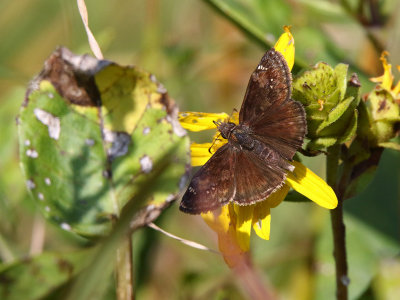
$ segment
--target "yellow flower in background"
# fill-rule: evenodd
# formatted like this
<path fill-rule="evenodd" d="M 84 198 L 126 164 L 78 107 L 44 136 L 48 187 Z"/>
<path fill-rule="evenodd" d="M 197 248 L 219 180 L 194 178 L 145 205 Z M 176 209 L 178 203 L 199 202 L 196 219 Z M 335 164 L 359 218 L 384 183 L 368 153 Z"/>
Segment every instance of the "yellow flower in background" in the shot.
<path fill-rule="evenodd" d="M 237 259 L 248 252 L 250 245 L 250 235 L 252 227 L 258 236 L 268 241 L 270 237 L 270 229 L 271 217 L 270 210 L 280 204 L 284 200 L 291 187 L 324 208 L 333 209 L 337 206 L 337 199 L 335 194 L 331 188 L 319 177 L 299 162 L 291 161 L 292 165 L 295 167 L 293 172 L 289 172 L 285 183 L 281 188 L 272 194 L 264 201 L 255 204 L 244 206 L 240 206 L 231 202 L 220 209 L 215 211 L 201 214 L 203 218 L 206 222 L 218 235 L 219 248 L 229 266 L 234 267 Z M 231 118 L 225 113 L 212 113 L 184 112 L 179 115 L 179 120 L 183 128 L 192 131 L 199 131 L 216 128 L 214 121 L 222 121 L 230 119 L 230 122 L 238 124 L 238 113 L 234 113 Z M 215 151 L 227 142 L 227 140 L 218 138 L 219 134 L 217 133 L 214 138 L 212 143 L 206 143 L 202 144 L 192 143 L 191 146 L 192 166 L 200 166 L 205 164 Z M 290 32 L 289 27 L 284 27 L 285 33 L 283 33 L 275 45 L 275 50 L 280 52 L 285 58 L 291 70 L 294 63 L 294 39 Z"/>
<path fill-rule="evenodd" d="M 390 54 L 386 51 L 383 51 L 380 58 L 381 61 L 384 69 L 384 74 L 378 77 L 370 78 L 371 82 L 379 83 L 382 88 L 387 91 L 392 95 L 393 99 L 399 99 L 400 97 L 400 80 L 394 87 L 393 85 L 394 77 L 392 73 L 392 65 L 388 63 L 386 57 Z M 400 66 L 397 66 L 397 68 L 400 72 Z"/>

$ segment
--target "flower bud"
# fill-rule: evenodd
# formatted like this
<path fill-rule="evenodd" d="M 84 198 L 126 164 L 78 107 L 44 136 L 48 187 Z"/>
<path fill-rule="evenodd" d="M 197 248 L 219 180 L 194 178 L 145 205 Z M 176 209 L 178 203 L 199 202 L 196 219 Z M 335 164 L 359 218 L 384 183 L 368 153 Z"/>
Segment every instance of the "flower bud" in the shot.
<path fill-rule="evenodd" d="M 337 65 L 334 69 L 330 66 L 324 63 L 319 63 L 311 70 L 305 72 L 295 79 L 293 85 L 293 93 L 292 98 L 300 102 L 304 105 L 307 115 L 308 132 L 307 136 L 310 140 L 307 146 L 308 150 L 319 150 L 337 144 L 343 143 L 351 139 L 356 134 L 358 114 L 357 108 L 360 99 L 359 92 L 360 84 L 357 75 L 353 74 L 349 79 L 347 75 L 348 65 L 342 64 Z"/>

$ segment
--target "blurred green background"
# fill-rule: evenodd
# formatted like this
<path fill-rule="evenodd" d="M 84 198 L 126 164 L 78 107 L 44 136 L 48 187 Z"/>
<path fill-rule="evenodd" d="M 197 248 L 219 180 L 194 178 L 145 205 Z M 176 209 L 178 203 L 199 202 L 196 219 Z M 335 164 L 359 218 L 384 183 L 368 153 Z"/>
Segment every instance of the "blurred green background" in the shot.
<path fill-rule="evenodd" d="M 283 25 L 291 25 L 296 45 L 296 65 L 293 73 L 321 61 L 334 65 L 340 62 L 350 63 L 351 70 L 359 73 L 365 94 L 373 85 L 367 81 L 369 77 L 381 75 L 380 50 L 387 49 L 393 65 L 400 64 L 400 4 L 397 0 L 379 1 L 247 0 L 205 1 L 195 0 L 101 1 L 87 0 L 90 26 L 106 58 L 123 65 L 133 64 L 153 73 L 165 86 L 182 110 L 231 113 L 233 108 L 239 109 L 249 77 L 264 52 L 271 47 L 282 32 Z M 24 179 L 19 168 L 16 119 L 29 80 L 41 70 L 44 61 L 57 45 L 64 45 L 77 54 L 90 53 L 86 35 L 74 0 L 0 0 L 0 262 L 4 267 L 23 258 L 47 252 L 66 253 L 89 247 L 88 242 L 46 222 L 36 210 L 35 203 L 27 196 Z M 350 299 L 398 299 L 400 292 L 399 240 L 400 236 L 399 205 L 400 154 L 393 151 L 385 151 L 374 180 L 363 194 L 345 203 L 351 284 Z M 283 299 L 334 299 L 334 268 L 328 212 L 312 204 L 284 203 L 272 211 L 271 241 L 264 241 L 253 235 L 252 252 L 263 282 L 269 283 Z M 150 229 L 141 229 L 133 238 L 138 299 L 243 299 L 240 286 L 218 255 L 193 249 Z M 174 204 L 155 222 L 162 228 L 184 238 L 216 248 L 215 235 L 199 217 L 183 215 Z M 306 159 L 307 167 L 324 176 L 324 158 Z M 211 134 L 190 134 L 196 142 L 206 141 Z M 110 278 L 109 291 L 103 299 L 114 299 L 113 282 Z M 57 287 L 53 288 L 46 299 L 57 299 Z M 0 285 L 11 284 L 0 277 Z M 22 291 L 9 291 L 16 294 Z"/>

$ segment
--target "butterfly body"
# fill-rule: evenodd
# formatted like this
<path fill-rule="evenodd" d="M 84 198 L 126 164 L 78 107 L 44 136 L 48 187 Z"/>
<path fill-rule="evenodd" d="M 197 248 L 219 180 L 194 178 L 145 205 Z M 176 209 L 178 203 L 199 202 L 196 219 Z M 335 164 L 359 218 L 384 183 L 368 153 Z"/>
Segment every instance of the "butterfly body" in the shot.
<path fill-rule="evenodd" d="M 251 131 L 249 127 L 245 125 L 238 125 L 231 122 L 221 123 L 217 123 L 217 127 L 220 132 L 222 137 L 228 141 L 234 147 L 242 149 L 246 149 L 250 150 L 254 148 L 254 140 L 251 136 Z"/>
<path fill-rule="evenodd" d="M 228 122 L 215 122 L 222 138 L 227 139 L 227 143 L 217 150 L 209 160 L 194 176 L 181 201 L 180 209 L 185 212 L 194 214 L 203 213 L 214 210 L 232 201 L 240 205 L 249 205 L 264 200 L 283 185 L 288 171 L 293 171 L 294 167 L 290 163 L 297 149 L 301 147 L 307 130 L 304 108 L 301 104 L 291 99 L 291 75 L 285 60 L 281 54 L 273 49 L 266 52 L 250 79 L 239 115 L 239 124 Z"/>

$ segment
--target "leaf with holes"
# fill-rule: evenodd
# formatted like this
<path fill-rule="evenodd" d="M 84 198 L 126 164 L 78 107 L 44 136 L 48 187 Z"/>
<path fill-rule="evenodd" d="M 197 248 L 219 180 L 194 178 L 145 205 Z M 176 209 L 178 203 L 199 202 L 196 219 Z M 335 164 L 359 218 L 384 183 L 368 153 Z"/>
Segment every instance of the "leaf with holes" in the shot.
<path fill-rule="evenodd" d="M 86 236 L 97 236 L 106 234 L 110 229 L 113 218 L 117 218 L 122 208 L 135 194 L 138 188 L 151 174 L 159 159 L 172 148 L 177 150 L 168 158 L 172 163 L 153 183 L 155 188 L 145 208 L 135 217 L 134 226 L 142 226 L 154 220 L 176 197 L 185 182 L 189 166 L 189 141 L 185 131 L 181 128 L 177 118 L 178 109 L 161 84 L 150 74 L 135 67 L 123 67 L 105 60 L 98 60 L 89 56 L 76 56 L 63 47 L 55 51 L 46 62 L 43 70 L 31 84 L 19 115 L 19 132 L 21 165 L 26 177 L 26 184 L 30 192 L 41 208 L 46 218 L 58 224 L 63 228 Z"/>

